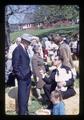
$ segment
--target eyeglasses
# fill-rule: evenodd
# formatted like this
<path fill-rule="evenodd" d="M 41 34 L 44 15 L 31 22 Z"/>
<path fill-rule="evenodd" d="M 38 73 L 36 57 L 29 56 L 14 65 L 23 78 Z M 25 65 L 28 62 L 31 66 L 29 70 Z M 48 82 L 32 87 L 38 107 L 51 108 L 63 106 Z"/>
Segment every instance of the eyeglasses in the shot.
<path fill-rule="evenodd" d="M 54 59 L 54 61 L 60 60 L 58 59 Z"/>

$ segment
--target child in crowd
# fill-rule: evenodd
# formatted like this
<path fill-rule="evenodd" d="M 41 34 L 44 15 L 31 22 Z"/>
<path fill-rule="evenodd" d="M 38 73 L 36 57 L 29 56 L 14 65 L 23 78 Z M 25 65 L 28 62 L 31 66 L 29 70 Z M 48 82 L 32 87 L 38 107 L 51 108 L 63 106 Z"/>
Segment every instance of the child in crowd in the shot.
<path fill-rule="evenodd" d="M 51 111 L 51 114 L 54 115 L 65 115 L 65 106 L 62 100 L 62 96 L 60 91 L 55 90 L 51 92 L 51 96 L 49 97 L 51 97 L 51 101 L 53 105 L 53 107 Z"/>

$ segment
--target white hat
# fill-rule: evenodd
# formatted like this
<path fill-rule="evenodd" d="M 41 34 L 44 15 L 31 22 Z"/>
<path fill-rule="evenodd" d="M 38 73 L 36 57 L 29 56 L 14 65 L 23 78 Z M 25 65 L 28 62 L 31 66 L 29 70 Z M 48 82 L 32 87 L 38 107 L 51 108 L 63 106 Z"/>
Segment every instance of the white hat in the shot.
<path fill-rule="evenodd" d="M 26 41 L 31 43 L 32 37 L 33 36 L 25 33 L 21 36 L 21 39 L 27 40 Z"/>
<path fill-rule="evenodd" d="M 42 40 L 48 41 L 48 38 L 47 37 L 43 37 Z"/>

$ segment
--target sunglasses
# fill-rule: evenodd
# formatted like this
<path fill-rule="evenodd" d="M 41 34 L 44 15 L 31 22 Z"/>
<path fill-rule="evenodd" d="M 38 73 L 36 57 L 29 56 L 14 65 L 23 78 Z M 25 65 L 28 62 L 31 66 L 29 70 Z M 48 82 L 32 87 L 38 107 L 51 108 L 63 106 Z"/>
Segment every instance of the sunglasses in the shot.
<path fill-rule="evenodd" d="M 56 61 L 60 59 L 54 59 Z"/>

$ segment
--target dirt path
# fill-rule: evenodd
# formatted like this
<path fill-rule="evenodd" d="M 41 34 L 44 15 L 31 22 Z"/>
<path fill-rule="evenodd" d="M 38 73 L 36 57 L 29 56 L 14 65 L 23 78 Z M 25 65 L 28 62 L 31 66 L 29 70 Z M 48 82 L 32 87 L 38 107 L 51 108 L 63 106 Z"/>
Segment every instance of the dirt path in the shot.
<path fill-rule="evenodd" d="M 78 88 L 74 89 L 76 90 L 76 95 L 72 97 L 67 99 L 68 100 L 64 100 L 65 105 L 65 109 L 66 115 L 75 115 L 79 114 L 79 89 Z"/>
<path fill-rule="evenodd" d="M 79 89 L 78 88 L 74 89 L 76 90 L 76 95 L 72 97 L 65 100 L 64 99 L 65 107 L 65 111 L 66 115 L 75 115 L 79 114 Z M 8 92 L 5 93 L 5 109 L 6 113 L 8 111 L 12 112 L 10 113 L 17 111 L 15 110 L 16 108 L 15 103 L 15 99 L 17 95 L 17 87 L 16 89 L 14 88 L 10 88 Z"/>

